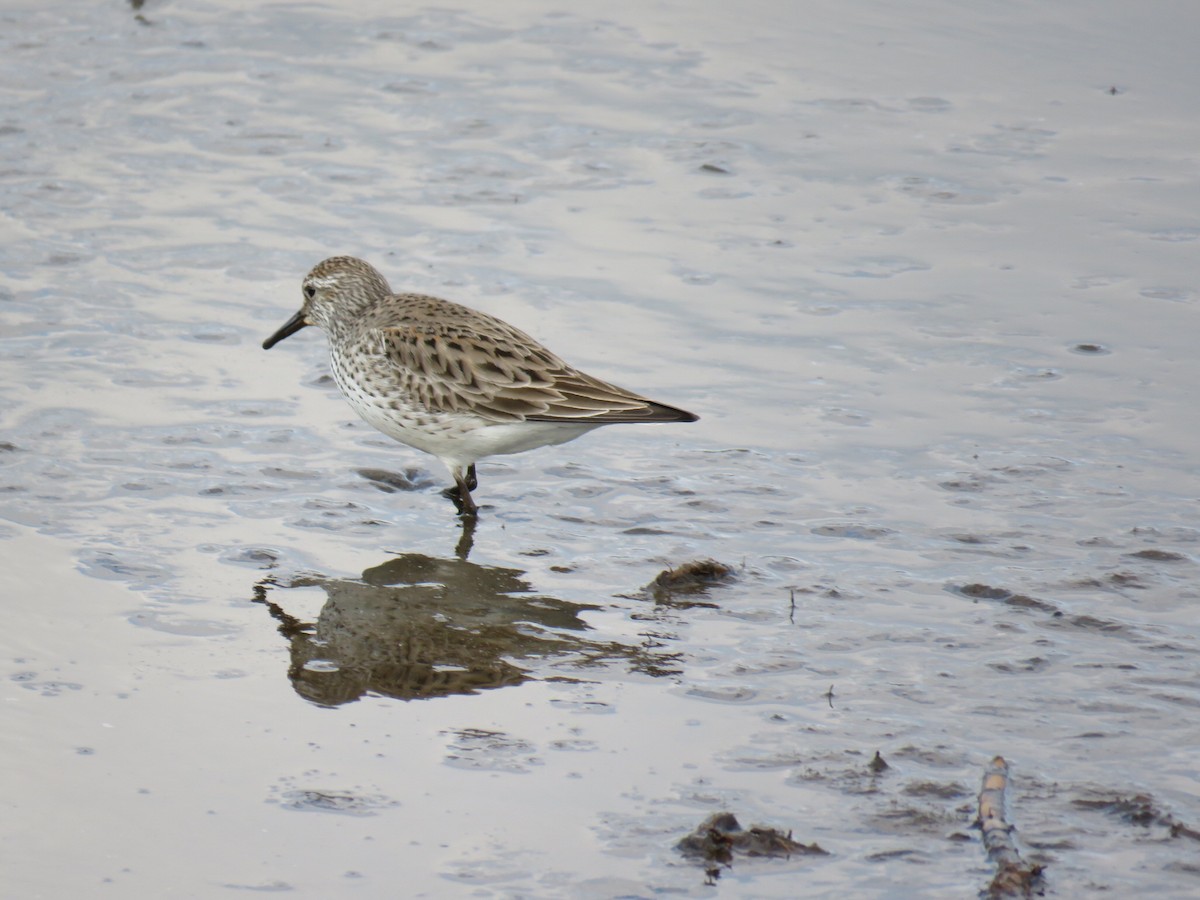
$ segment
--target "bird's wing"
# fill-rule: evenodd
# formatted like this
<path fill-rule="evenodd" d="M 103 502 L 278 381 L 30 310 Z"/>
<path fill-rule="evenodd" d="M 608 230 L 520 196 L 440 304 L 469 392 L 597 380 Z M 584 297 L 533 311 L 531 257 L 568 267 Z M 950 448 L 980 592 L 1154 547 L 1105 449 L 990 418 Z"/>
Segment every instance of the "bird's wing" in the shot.
<path fill-rule="evenodd" d="M 478 319 L 462 327 L 417 320 L 374 329 L 370 334 L 416 404 L 437 412 L 469 412 L 498 423 L 524 421 L 594 423 L 690 421 L 696 418 L 689 413 L 657 403 L 577 371 L 527 335 L 497 319 L 477 313 Z"/>

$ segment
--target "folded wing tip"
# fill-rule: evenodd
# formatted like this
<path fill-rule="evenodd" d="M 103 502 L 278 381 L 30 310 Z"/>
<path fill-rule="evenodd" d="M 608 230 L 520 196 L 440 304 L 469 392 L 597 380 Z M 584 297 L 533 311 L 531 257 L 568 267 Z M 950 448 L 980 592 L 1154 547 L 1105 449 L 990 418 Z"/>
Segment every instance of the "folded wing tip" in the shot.
<path fill-rule="evenodd" d="M 700 417 L 692 412 L 675 407 L 651 401 L 647 405 L 652 417 L 649 421 L 689 423 L 698 421 Z"/>

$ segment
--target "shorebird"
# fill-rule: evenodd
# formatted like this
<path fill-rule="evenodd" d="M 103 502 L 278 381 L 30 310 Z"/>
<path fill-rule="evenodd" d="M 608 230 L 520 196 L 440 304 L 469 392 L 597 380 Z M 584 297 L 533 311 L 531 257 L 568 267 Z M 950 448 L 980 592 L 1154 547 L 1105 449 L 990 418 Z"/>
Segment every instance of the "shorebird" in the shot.
<path fill-rule="evenodd" d="M 362 259 L 338 255 L 316 265 L 302 281 L 303 307 L 261 345 L 267 349 L 307 326 L 314 325 L 327 333 L 333 377 L 349 403 L 364 420 L 391 438 L 441 459 L 456 482 L 444 491 L 463 516 L 474 516 L 478 508 L 471 493 L 478 486 L 475 463 L 486 456 L 515 453 L 570 441 L 598 427 L 618 423 L 694 422 L 697 415 L 644 397 L 577 370 L 522 331 L 493 316 L 447 300 L 416 293 L 394 293 L 381 273 Z"/>

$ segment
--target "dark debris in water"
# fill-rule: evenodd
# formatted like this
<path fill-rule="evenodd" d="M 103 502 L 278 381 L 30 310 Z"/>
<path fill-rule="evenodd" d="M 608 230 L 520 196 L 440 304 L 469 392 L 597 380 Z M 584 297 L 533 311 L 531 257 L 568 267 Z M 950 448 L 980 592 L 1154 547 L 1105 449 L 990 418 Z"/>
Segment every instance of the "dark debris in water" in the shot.
<path fill-rule="evenodd" d="M 223 556 L 223 561 L 235 564 L 249 566 L 261 569 L 272 569 L 277 566 L 281 555 L 279 551 L 263 547 L 245 547 L 236 549 Z"/>
<path fill-rule="evenodd" d="M 282 804 L 285 808 L 300 811 L 314 811 L 356 816 L 365 816 L 374 815 L 379 809 L 397 805 L 396 802 L 382 796 L 362 795 L 351 792 L 299 789 L 284 792 L 281 799 Z"/>
<path fill-rule="evenodd" d="M 1000 601 L 1007 605 L 1017 607 L 1035 609 L 1045 612 L 1057 612 L 1056 608 L 1053 604 L 1022 594 L 1016 593 L 1005 588 L 976 583 L 956 586 L 954 590 L 961 595 L 972 599 Z"/>
<path fill-rule="evenodd" d="M 736 577 L 733 568 L 711 559 L 702 559 L 689 562 L 662 572 L 647 586 L 647 591 L 657 600 L 669 599 L 678 595 L 696 595 L 706 593 L 710 588 L 731 582 Z"/>
<path fill-rule="evenodd" d="M 1132 558 L 1158 562 L 1180 562 L 1185 561 L 1189 558 L 1180 553 L 1150 548 L 1127 554 Z"/>
<path fill-rule="evenodd" d="M 731 812 L 718 812 L 705 819 L 695 831 L 679 841 L 676 847 L 684 856 L 702 861 L 706 867 L 706 874 L 710 883 L 720 876 L 720 866 L 730 867 L 735 856 L 754 857 L 780 857 L 789 858 L 794 855 L 829 855 L 815 843 L 806 845 L 793 839 L 791 830 L 785 833 L 775 828 L 759 825 L 744 829 Z"/>
<path fill-rule="evenodd" d="M 1087 631 L 1114 634 L 1128 633 L 1131 629 L 1121 623 L 1084 614 L 1078 615 L 1068 615 L 1054 603 L 999 587 L 976 583 L 963 585 L 950 585 L 949 589 L 955 593 L 974 600 L 996 601 L 1010 607 L 1048 613 L 1056 626 L 1071 628 Z"/>
<path fill-rule="evenodd" d="M 894 530 L 885 527 L 865 525 L 858 523 L 840 523 L 817 526 L 811 529 L 812 533 L 818 536 L 848 538 L 858 540 L 878 540 L 894 534 Z"/>
<path fill-rule="evenodd" d="M 1183 837 L 1200 842 L 1200 831 L 1187 825 L 1159 807 L 1152 797 L 1145 794 L 1134 794 L 1130 795 L 1111 792 L 1094 792 L 1092 796 L 1074 800 L 1073 805 L 1080 809 L 1097 810 L 1116 817 L 1128 824 L 1147 828 L 1156 827 L 1166 828 L 1171 838 Z"/>

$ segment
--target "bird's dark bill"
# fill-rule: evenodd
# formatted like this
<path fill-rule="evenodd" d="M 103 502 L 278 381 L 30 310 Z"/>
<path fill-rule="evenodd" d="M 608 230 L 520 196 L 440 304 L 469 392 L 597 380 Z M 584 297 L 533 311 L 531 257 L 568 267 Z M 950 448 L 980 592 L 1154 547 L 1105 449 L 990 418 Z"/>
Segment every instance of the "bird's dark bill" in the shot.
<path fill-rule="evenodd" d="M 263 342 L 263 348 L 268 350 L 276 344 L 308 325 L 305 319 L 303 309 L 294 315 L 278 330 Z"/>

